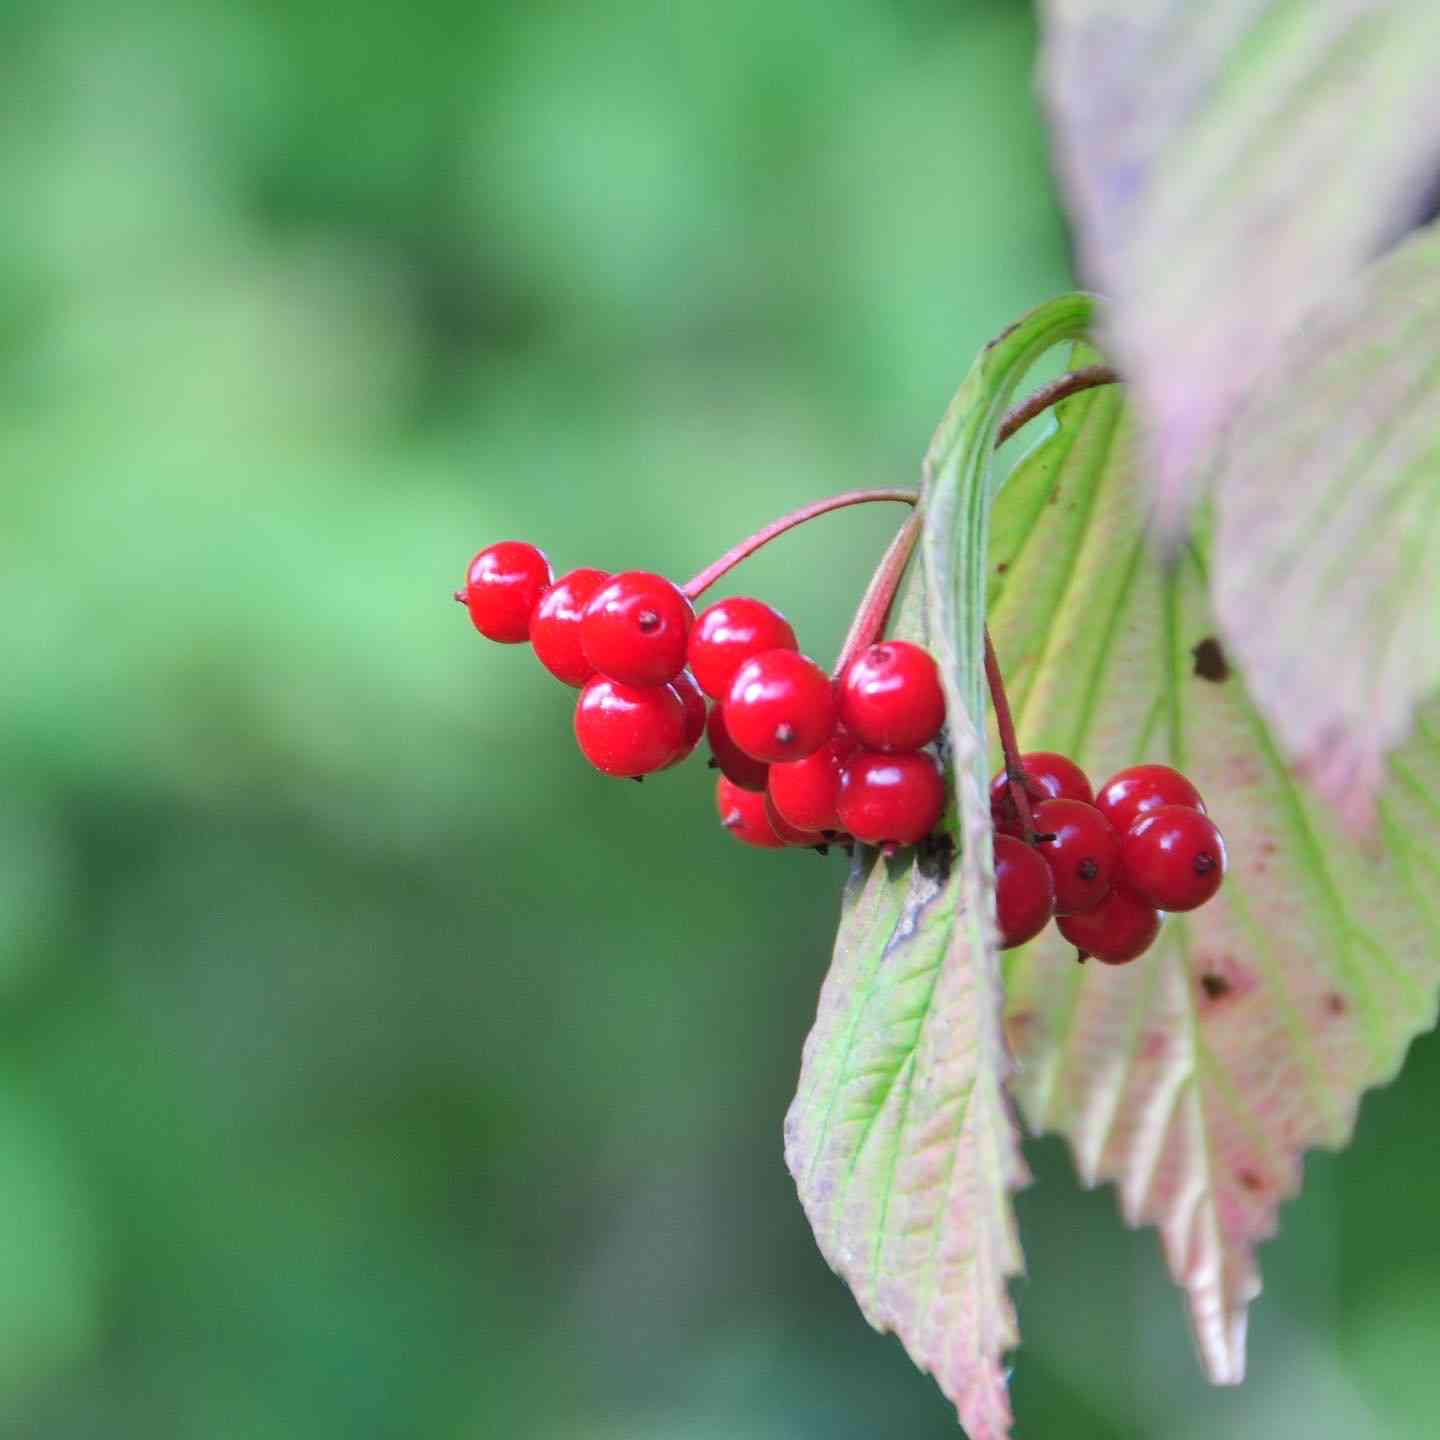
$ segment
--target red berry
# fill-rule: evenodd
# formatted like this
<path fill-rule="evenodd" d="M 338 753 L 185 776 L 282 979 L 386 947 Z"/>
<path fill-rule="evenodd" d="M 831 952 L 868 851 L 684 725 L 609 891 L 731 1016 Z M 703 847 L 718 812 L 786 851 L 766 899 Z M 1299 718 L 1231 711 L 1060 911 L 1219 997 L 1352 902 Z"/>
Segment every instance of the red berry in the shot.
<path fill-rule="evenodd" d="M 773 831 L 787 846 L 811 848 L 821 848 L 827 843 L 825 836 L 817 831 L 799 828 L 791 824 L 778 812 L 771 797 L 767 792 L 764 798 L 766 815 Z"/>
<path fill-rule="evenodd" d="M 871 645 L 849 665 L 839 688 L 838 709 L 840 723 L 868 749 L 899 752 L 920 749 L 938 736 L 945 719 L 945 702 L 937 666 L 927 651 L 909 642 L 894 640 Z"/>
<path fill-rule="evenodd" d="M 1088 777 L 1074 762 L 1062 755 L 1052 752 L 1031 752 L 1020 755 L 1020 761 L 1031 783 L 1030 797 L 1033 805 L 1043 798 L 1065 798 L 1093 804 L 1093 795 Z M 992 780 L 990 790 L 992 820 L 996 828 L 1006 833 L 1019 834 L 1019 823 L 1010 792 L 1006 772 L 1002 769 Z M 1035 789 L 1043 793 L 1036 796 Z"/>
<path fill-rule="evenodd" d="M 784 848 L 785 842 L 774 831 L 766 812 L 764 795 L 758 792 L 740 788 L 723 776 L 717 780 L 716 805 L 722 826 L 741 842 L 755 847 L 773 849 Z"/>
<path fill-rule="evenodd" d="M 837 804 L 840 827 L 864 843 L 910 845 L 918 843 L 933 830 L 945 807 L 944 783 L 934 759 L 925 752 L 890 754 L 859 750 L 845 764 Z"/>
<path fill-rule="evenodd" d="M 1039 934 L 1054 914 L 1055 890 L 1050 867 L 1034 848 L 1010 835 L 995 835 L 994 853 L 997 923 L 1000 934 L 999 949 L 1010 949 L 1025 943 Z"/>
<path fill-rule="evenodd" d="M 528 543 L 505 540 L 487 547 L 475 556 L 468 569 L 464 594 L 473 625 L 488 638 L 501 643 L 523 643 L 528 637 L 532 612 L 552 580 L 551 568 L 543 552 Z"/>
<path fill-rule="evenodd" d="M 1112 889 L 1110 894 L 1094 909 L 1061 917 L 1056 921 L 1060 933 L 1081 951 L 1107 964 L 1120 965 L 1134 960 L 1151 946 L 1159 932 L 1163 916 L 1156 910 L 1121 886 Z"/>
<path fill-rule="evenodd" d="M 669 688 L 675 691 L 681 702 L 684 716 L 684 735 L 681 747 L 665 768 L 671 768 L 682 763 L 692 754 L 700 739 L 706 733 L 707 709 L 704 698 L 689 670 L 683 670 L 669 684 Z"/>
<path fill-rule="evenodd" d="M 1205 813 L 1205 807 L 1198 791 L 1184 775 L 1168 766 L 1157 764 L 1143 764 L 1124 769 L 1113 776 L 1102 786 L 1095 803 L 1119 834 L 1124 835 L 1141 815 L 1165 805 L 1180 805 Z"/>
<path fill-rule="evenodd" d="M 580 688 L 595 674 L 595 668 L 586 658 L 581 644 L 580 625 L 583 610 L 596 591 L 609 579 L 608 573 L 598 569 L 578 568 L 561 577 L 544 592 L 529 620 L 529 637 L 535 653 L 547 670 L 565 684 Z"/>
<path fill-rule="evenodd" d="M 723 706 L 717 702 L 711 707 L 707 725 L 707 735 L 712 758 L 724 777 L 740 788 L 752 792 L 762 792 L 766 790 L 769 767 L 742 751 L 730 736 L 726 727 Z"/>
<path fill-rule="evenodd" d="M 770 766 L 767 787 L 774 807 L 784 819 L 803 829 L 822 831 L 841 829 L 837 808 L 839 789 L 845 763 L 858 747 L 848 736 L 836 735 L 812 754 L 798 761 Z"/>
<path fill-rule="evenodd" d="M 1226 846 L 1219 830 L 1207 816 L 1188 806 L 1171 804 L 1144 812 L 1125 835 L 1119 861 L 1124 882 L 1142 899 L 1167 912 L 1190 911 L 1208 902 L 1220 888 L 1227 865 Z"/>
<path fill-rule="evenodd" d="M 1037 840 L 1036 849 L 1053 874 L 1055 890 L 1055 914 L 1060 915 L 1090 910 L 1100 903 L 1111 888 L 1120 852 L 1120 837 L 1098 809 L 1081 801 L 1061 798 L 1042 801 L 1032 812 L 1036 836 L 1053 835 L 1051 840 Z"/>
<path fill-rule="evenodd" d="M 661 685 L 673 679 L 685 665 L 688 638 L 694 611 L 688 599 L 672 582 L 654 573 L 633 571 L 614 575 L 588 602 L 581 621 L 581 642 L 586 657 L 599 673 L 628 685 Z"/>
<path fill-rule="evenodd" d="M 791 650 L 775 649 L 746 660 L 736 672 L 724 703 L 726 728 L 737 745 L 754 758 L 769 763 L 795 761 L 815 752 L 831 736 L 834 726 L 834 700 L 832 682 L 814 661 Z"/>
<path fill-rule="evenodd" d="M 698 616 L 690 633 L 688 645 L 689 664 L 701 688 L 711 697 L 724 700 L 738 666 L 754 656 L 773 649 L 797 650 L 793 629 L 780 613 L 756 598 L 735 597 L 715 602 Z"/>
<path fill-rule="evenodd" d="M 632 687 L 598 675 L 583 687 L 575 711 L 574 728 L 577 741 L 586 758 L 600 771 L 613 776 L 641 776 L 661 769 L 670 763 L 685 743 L 685 714 L 681 698 L 673 686 Z"/>

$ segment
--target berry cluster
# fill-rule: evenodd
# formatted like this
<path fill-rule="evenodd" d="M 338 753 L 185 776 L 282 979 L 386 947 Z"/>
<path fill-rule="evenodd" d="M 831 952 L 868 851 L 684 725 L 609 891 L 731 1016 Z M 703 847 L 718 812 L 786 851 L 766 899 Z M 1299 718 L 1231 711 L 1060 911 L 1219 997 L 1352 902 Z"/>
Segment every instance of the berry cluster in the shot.
<path fill-rule="evenodd" d="M 916 845 L 931 833 L 945 808 L 945 787 L 931 746 L 944 724 L 945 704 L 937 667 L 926 651 L 905 641 L 884 641 L 862 650 L 835 681 L 798 649 L 794 631 L 782 615 L 758 599 L 739 597 L 718 601 L 696 616 L 686 592 L 658 574 L 577 569 L 555 580 L 545 554 L 524 542 L 502 542 L 483 549 L 471 563 L 462 598 L 479 632 L 501 643 L 529 642 L 548 671 L 580 692 L 573 723 L 579 748 L 592 765 L 608 775 L 639 778 L 685 760 L 705 734 L 719 775 L 715 799 L 722 823 L 739 841 L 764 848 L 819 846 L 843 837 L 886 846 Z"/>
<path fill-rule="evenodd" d="M 1002 770 L 991 784 L 991 809 L 995 832 L 996 901 L 1002 948 L 1013 948 L 1035 937 L 1053 916 L 1062 935 L 1087 956 L 1115 965 L 1129 963 L 1148 949 L 1158 935 L 1164 912 L 1190 911 L 1208 902 L 1219 889 L 1226 869 L 1226 847 L 1196 788 L 1179 771 L 1154 763 L 1120 770 L 1094 794 L 1084 772 L 1064 755 L 1041 752 L 1020 756 L 1021 779 Z M 1029 803 L 1032 834 L 1027 835 L 1015 796 L 1017 783 Z"/>

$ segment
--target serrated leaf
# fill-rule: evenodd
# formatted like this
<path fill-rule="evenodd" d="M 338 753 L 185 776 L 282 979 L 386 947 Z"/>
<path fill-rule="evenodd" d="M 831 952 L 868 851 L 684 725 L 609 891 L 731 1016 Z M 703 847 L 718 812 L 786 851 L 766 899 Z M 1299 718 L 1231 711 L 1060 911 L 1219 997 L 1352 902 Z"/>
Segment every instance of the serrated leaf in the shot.
<path fill-rule="evenodd" d="M 1130 380 L 1145 433 L 1148 472 L 1162 529 L 1175 538 L 1195 493 L 1198 459 L 1254 381 L 1274 362 L 1278 347 L 1315 303 L 1421 217 L 1440 163 L 1440 6 L 1429 0 L 1239 0 L 1187 5 L 1170 0 L 1047 0 L 1041 81 L 1054 132 L 1057 167 L 1075 229 L 1082 277 L 1113 300 L 1105 348 Z"/>
<path fill-rule="evenodd" d="M 993 891 L 982 717 L 983 616 L 991 451 L 995 428 L 1016 385 L 1041 352 L 1082 331 L 1092 310 L 1088 298 L 1072 295 L 1040 308 L 985 350 L 948 413 L 926 462 L 921 569 L 913 578 L 894 633 L 930 644 L 945 681 L 960 855 L 954 866 L 906 850 L 889 861 L 861 849 L 847 889 L 834 955 L 804 1052 L 798 1092 L 786 1120 L 786 1158 L 823 1255 L 850 1286 L 871 1325 L 896 1332 L 918 1366 L 933 1373 L 973 1440 L 1001 1440 L 1010 1433 L 1011 1416 L 1002 1356 L 1018 1339 L 1006 1283 L 1023 1265 L 1009 1193 L 1026 1178 L 1003 1085 L 1007 1071 L 993 915 Z"/>
<path fill-rule="evenodd" d="M 1256 699 L 1282 744 L 1355 830 L 1370 828 L 1386 755 L 1410 733 L 1415 706 L 1440 684 L 1440 232 L 1431 227 L 1367 270 L 1313 318 L 1241 412 L 1220 454 L 1216 475 L 1215 599 L 1225 638 L 1244 666 Z"/>
<path fill-rule="evenodd" d="M 1026 748 L 1055 748 L 1076 756 L 1096 779 L 1138 760 L 1177 764 L 1195 779 L 1229 844 L 1230 873 L 1217 899 L 1197 912 L 1168 918 L 1156 948 L 1128 968 L 1080 965 L 1054 931 L 1009 958 L 1006 1027 L 1018 1067 L 1011 1086 L 1032 1128 L 1066 1135 L 1085 1183 L 1114 1180 L 1126 1221 L 1159 1226 L 1171 1271 L 1185 1290 L 1200 1356 L 1213 1381 L 1232 1384 L 1243 1377 L 1247 1307 L 1261 1288 L 1254 1247 L 1274 1231 L 1280 1203 L 1299 1189 L 1304 1149 L 1346 1144 L 1362 1091 L 1394 1076 L 1412 1037 L 1434 1024 L 1440 967 L 1440 711 L 1432 710 L 1394 763 L 1379 802 L 1383 851 L 1363 850 L 1293 781 L 1236 670 L 1228 669 L 1209 606 L 1203 533 L 1165 567 L 1146 546 L 1129 417 L 1116 389 L 1080 395 L 1061 406 L 1059 428 L 1020 465 L 997 499 L 990 564 L 991 628 Z"/>

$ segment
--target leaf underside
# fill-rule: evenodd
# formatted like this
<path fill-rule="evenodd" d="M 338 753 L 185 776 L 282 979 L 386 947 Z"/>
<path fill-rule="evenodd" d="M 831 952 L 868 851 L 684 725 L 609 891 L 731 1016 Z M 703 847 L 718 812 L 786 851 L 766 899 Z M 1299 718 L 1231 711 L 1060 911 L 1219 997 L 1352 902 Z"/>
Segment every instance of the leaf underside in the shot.
<path fill-rule="evenodd" d="M 1252 693 L 1284 746 L 1353 829 L 1370 828 L 1385 755 L 1409 735 L 1415 706 L 1440 685 L 1440 232 L 1431 226 L 1368 270 L 1313 318 L 1239 416 L 1221 453 L 1215 479 L 1216 513 L 1215 594 L 1224 636 L 1252 679 Z"/>
<path fill-rule="evenodd" d="M 1040 76 L 1052 127 L 1057 168 L 1074 226 L 1082 277 L 1112 301 L 1105 348 L 1130 380 L 1146 443 L 1147 478 L 1161 532 L 1173 541 L 1182 531 L 1207 447 L 1309 308 L 1420 219 L 1440 166 L 1440 7 L 1431 0 L 1236 0 L 1205 5 L 1151 0 L 1048 0 Z"/>
<path fill-rule="evenodd" d="M 1304 1149 L 1346 1144 L 1362 1091 L 1395 1076 L 1411 1038 L 1434 1023 L 1440 958 L 1440 706 L 1422 714 L 1412 740 L 1394 757 L 1378 803 L 1381 847 L 1363 848 L 1294 783 L 1236 670 L 1229 669 L 1207 598 L 1207 547 L 1203 532 L 1162 565 L 1145 542 L 1129 418 L 1119 389 L 1082 394 L 1061 406 L 1058 429 L 1024 460 L 1001 492 L 992 519 L 990 622 L 1025 748 L 1073 753 L 1096 780 L 1140 760 L 1176 764 L 1193 777 L 1227 840 L 1231 869 L 1218 898 L 1196 913 L 1168 917 L 1156 948 L 1130 967 L 1081 966 L 1054 930 L 1006 959 L 1006 1027 L 1017 1068 L 1010 1085 L 1031 1128 L 1066 1136 L 1085 1184 L 1114 1180 L 1127 1222 L 1158 1225 L 1171 1272 L 1186 1292 L 1198 1351 L 1212 1381 L 1235 1384 L 1244 1376 L 1246 1310 L 1261 1288 L 1254 1246 L 1274 1232 L 1279 1204 L 1299 1189 Z"/>

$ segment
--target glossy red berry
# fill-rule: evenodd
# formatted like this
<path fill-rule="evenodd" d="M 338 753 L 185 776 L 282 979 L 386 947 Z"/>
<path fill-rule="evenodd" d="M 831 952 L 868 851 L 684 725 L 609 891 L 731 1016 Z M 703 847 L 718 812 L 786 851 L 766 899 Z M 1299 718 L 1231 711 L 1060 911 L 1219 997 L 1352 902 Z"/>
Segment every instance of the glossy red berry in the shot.
<path fill-rule="evenodd" d="M 845 763 L 858 747 L 849 736 L 839 735 L 833 737 L 812 754 L 799 761 L 771 765 L 766 787 L 774 807 L 783 818 L 802 829 L 818 831 L 837 831 L 841 829 L 837 807 L 841 780 Z"/>
<path fill-rule="evenodd" d="M 766 790 L 769 767 L 742 751 L 730 736 L 726 728 L 723 705 L 717 703 L 711 706 L 707 724 L 707 737 L 713 763 L 723 776 L 742 789 L 758 793 Z"/>
<path fill-rule="evenodd" d="M 531 616 L 543 593 L 552 583 L 551 567 L 543 552 L 525 542 L 503 541 L 482 549 L 473 559 L 467 572 L 464 596 L 473 624 L 487 638 L 502 643 L 522 643 L 528 639 Z"/>
<path fill-rule="evenodd" d="M 1025 943 L 1039 934 L 1054 914 L 1055 892 L 1051 869 L 1034 848 L 1009 835 L 995 835 L 994 853 L 997 923 L 1000 935 L 999 949 L 1010 949 Z"/>
<path fill-rule="evenodd" d="M 722 775 L 716 782 L 716 806 L 721 825 L 735 838 L 743 843 L 760 848 L 773 849 L 784 848 L 786 842 L 776 834 L 767 815 L 764 795 L 759 792 L 742 789 Z"/>
<path fill-rule="evenodd" d="M 1031 805 L 1043 798 L 1065 798 L 1093 804 L 1093 795 L 1089 781 L 1083 770 L 1067 757 L 1053 752 L 1029 752 L 1020 756 L 1020 761 L 1031 783 Z M 992 821 L 998 831 L 1019 835 L 1019 823 L 1010 792 L 1006 772 L 1002 769 L 992 780 L 990 790 Z"/>
<path fill-rule="evenodd" d="M 598 675 L 582 688 L 575 713 L 574 730 L 581 752 L 599 770 L 613 776 L 641 776 L 665 768 L 683 747 L 685 732 L 684 705 L 673 686 L 632 687 Z"/>
<path fill-rule="evenodd" d="M 1120 861 L 1124 882 L 1141 898 L 1167 913 L 1194 910 L 1211 899 L 1221 886 L 1227 863 L 1226 846 L 1219 830 L 1207 816 L 1188 806 L 1172 804 L 1144 812 L 1124 836 Z"/>
<path fill-rule="evenodd" d="M 817 750 L 833 733 L 835 715 L 833 689 L 830 679 L 814 661 L 791 650 L 775 649 L 751 658 L 737 669 L 724 703 L 726 728 L 737 745 L 753 758 L 770 764 L 801 759 Z"/>
<path fill-rule="evenodd" d="M 681 763 L 693 752 L 706 730 L 707 720 L 707 707 L 703 696 L 691 673 L 683 669 L 669 684 L 681 701 L 684 718 L 684 735 L 681 749 L 669 763 L 668 768 Z"/>
<path fill-rule="evenodd" d="M 610 578 L 606 571 L 580 567 L 559 578 L 543 593 L 529 619 L 529 638 L 536 655 L 547 670 L 564 683 L 579 689 L 597 672 L 584 653 L 581 643 L 580 624 L 583 610 L 598 589 Z"/>
<path fill-rule="evenodd" d="M 1114 775 L 1102 786 L 1095 803 L 1120 835 L 1124 835 L 1141 815 L 1165 805 L 1180 805 L 1205 813 L 1204 803 L 1194 785 L 1178 771 L 1162 764 L 1142 764 L 1124 769 Z"/>
<path fill-rule="evenodd" d="M 1109 895 L 1094 909 L 1061 917 L 1057 921 L 1057 927 L 1062 935 L 1082 952 L 1110 965 L 1121 965 L 1136 959 L 1150 947 L 1159 933 L 1162 917 L 1158 910 L 1132 894 L 1122 885 L 1112 889 Z"/>
<path fill-rule="evenodd" d="M 933 758 L 926 752 L 891 754 L 861 750 L 852 755 L 845 764 L 836 808 L 841 829 L 867 844 L 913 845 L 926 837 L 938 823 L 946 803 L 942 776 Z"/>
<path fill-rule="evenodd" d="M 1056 915 L 1063 915 L 1092 909 L 1102 901 L 1111 888 L 1120 853 L 1121 839 L 1098 809 L 1081 801 L 1063 798 L 1043 801 L 1031 810 L 1037 837 L 1054 836 L 1050 839 L 1037 839 L 1035 849 L 1053 873 Z"/>
<path fill-rule="evenodd" d="M 824 835 L 817 831 L 794 826 L 776 809 L 772 798 L 767 791 L 764 798 L 766 815 L 774 832 L 788 847 L 821 848 L 827 843 Z"/>
<path fill-rule="evenodd" d="M 715 602 L 698 616 L 690 633 L 688 644 L 689 665 L 702 689 L 711 697 L 723 700 L 740 665 L 754 656 L 773 649 L 796 650 L 797 644 L 793 629 L 781 614 L 763 602 L 749 597 L 733 597 Z"/>
<path fill-rule="evenodd" d="M 599 673 L 628 685 L 661 685 L 673 679 L 685 665 L 688 638 L 694 611 L 686 596 L 671 581 L 650 572 L 633 571 L 616 574 L 590 598 L 581 620 L 581 642 L 586 657 Z"/>
<path fill-rule="evenodd" d="M 868 749 L 893 752 L 918 750 L 936 738 L 945 720 L 945 702 L 938 669 L 928 652 L 906 641 L 890 640 L 870 646 L 849 665 L 838 690 L 838 713 L 841 725 Z"/>

